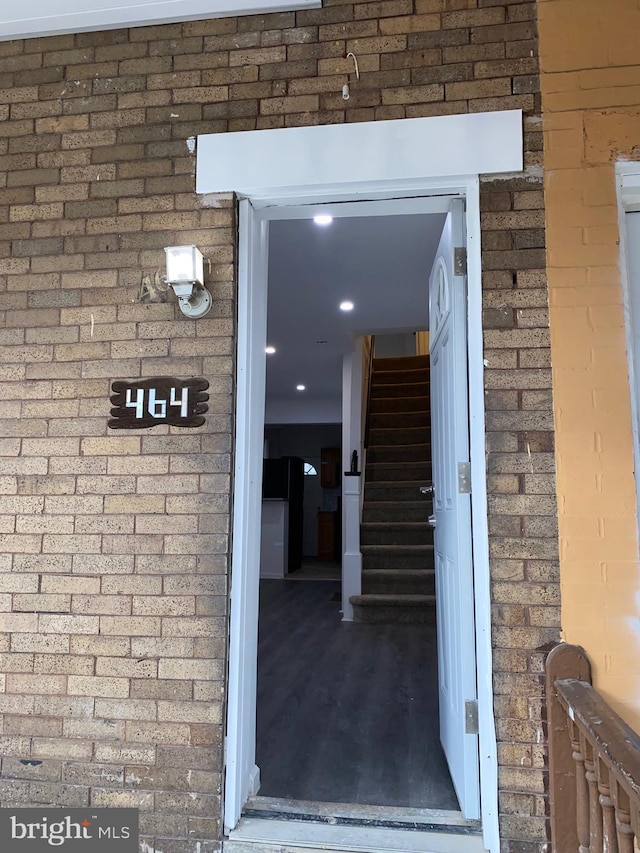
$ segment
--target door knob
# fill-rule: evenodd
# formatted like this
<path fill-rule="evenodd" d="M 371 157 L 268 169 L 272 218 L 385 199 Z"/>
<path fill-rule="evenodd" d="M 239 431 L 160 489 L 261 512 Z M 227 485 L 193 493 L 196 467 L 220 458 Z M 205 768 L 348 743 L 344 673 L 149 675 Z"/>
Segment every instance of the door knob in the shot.
<path fill-rule="evenodd" d="M 428 518 L 428 523 L 432 528 L 436 528 L 436 516 L 432 514 Z"/>
<path fill-rule="evenodd" d="M 418 487 L 421 494 L 426 495 L 433 494 L 434 492 L 434 487 L 433 483 L 432 483 Z"/>

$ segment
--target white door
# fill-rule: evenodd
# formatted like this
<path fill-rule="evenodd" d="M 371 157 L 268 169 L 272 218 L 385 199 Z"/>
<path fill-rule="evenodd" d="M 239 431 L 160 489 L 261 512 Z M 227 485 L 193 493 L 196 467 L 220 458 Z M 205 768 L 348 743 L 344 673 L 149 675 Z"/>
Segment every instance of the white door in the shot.
<path fill-rule="evenodd" d="M 432 473 L 434 490 L 436 597 L 438 648 L 440 735 L 462 811 L 468 819 L 480 817 L 477 718 L 477 700 L 470 500 L 467 344 L 467 303 L 466 276 L 454 265 L 454 250 L 465 246 L 463 200 L 455 199 L 447 217 L 429 281 L 430 349 L 432 444 Z"/>

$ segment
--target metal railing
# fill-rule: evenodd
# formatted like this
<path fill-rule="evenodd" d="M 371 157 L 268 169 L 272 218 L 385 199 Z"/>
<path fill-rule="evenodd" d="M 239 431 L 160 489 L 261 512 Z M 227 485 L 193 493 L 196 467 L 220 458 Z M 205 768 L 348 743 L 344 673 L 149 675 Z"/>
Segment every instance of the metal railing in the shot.
<path fill-rule="evenodd" d="M 592 686 L 590 664 L 583 650 L 576 646 L 561 644 L 554 648 L 547 657 L 546 668 L 547 714 L 549 753 L 552 850 L 556 853 L 635 853 L 640 836 L 640 736 L 623 721 Z"/>

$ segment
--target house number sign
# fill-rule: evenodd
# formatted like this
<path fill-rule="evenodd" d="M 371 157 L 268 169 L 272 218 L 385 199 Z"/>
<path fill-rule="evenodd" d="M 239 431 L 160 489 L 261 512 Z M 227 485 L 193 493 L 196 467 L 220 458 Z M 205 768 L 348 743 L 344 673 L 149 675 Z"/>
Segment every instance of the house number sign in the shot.
<path fill-rule="evenodd" d="M 208 381 L 202 378 L 190 379 L 180 379 L 169 377 L 158 377 L 130 382 L 120 380 L 112 382 L 111 389 L 113 393 L 110 398 L 113 407 L 108 425 L 112 429 L 140 429 L 162 424 L 183 427 L 198 427 L 204 425 L 209 395 L 204 393 L 209 386 Z"/>

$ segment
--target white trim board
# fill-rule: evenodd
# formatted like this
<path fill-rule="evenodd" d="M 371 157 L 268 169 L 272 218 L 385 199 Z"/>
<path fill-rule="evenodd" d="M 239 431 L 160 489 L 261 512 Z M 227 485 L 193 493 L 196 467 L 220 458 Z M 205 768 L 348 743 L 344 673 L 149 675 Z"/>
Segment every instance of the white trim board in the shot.
<path fill-rule="evenodd" d="M 636 211 L 640 210 L 640 162 L 632 161 L 618 161 L 615 166 L 616 184 L 619 204 L 619 208 L 623 213 Z"/>
<path fill-rule="evenodd" d="M 0 12 L 0 41 L 21 38 L 27 38 L 60 34 L 153 25 L 240 15 L 258 14 L 321 7 L 321 0 L 235 0 L 136 0 L 130 3 L 124 3 L 120 0 L 56 0 L 54 5 L 51 0 L 23 0 L 15 6 L 7 1 Z"/>
<path fill-rule="evenodd" d="M 625 325 L 629 379 L 635 479 L 637 528 L 640 536 L 640 284 L 638 280 L 638 254 L 630 231 L 637 233 L 637 216 L 640 209 L 640 162 L 619 161 L 615 167 L 618 214 L 619 244 L 619 262 Z"/>
<path fill-rule="evenodd" d="M 430 180 L 461 176 L 523 171 L 522 115 L 520 110 L 385 121 L 200 135 L 197 144 L 196 191 L 200 194 L 233 192 L 242 197 L 249 197 L 255 206 L 266 199 L 296 199 L 305 192 L 315 189 L 356 193 L 374 184 L 392 184 L 410 195 L 409 190 L 426 189 Z"/>

